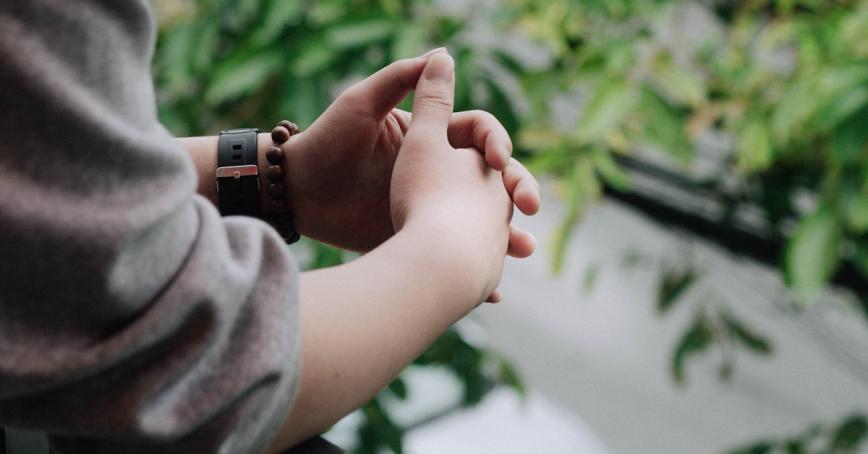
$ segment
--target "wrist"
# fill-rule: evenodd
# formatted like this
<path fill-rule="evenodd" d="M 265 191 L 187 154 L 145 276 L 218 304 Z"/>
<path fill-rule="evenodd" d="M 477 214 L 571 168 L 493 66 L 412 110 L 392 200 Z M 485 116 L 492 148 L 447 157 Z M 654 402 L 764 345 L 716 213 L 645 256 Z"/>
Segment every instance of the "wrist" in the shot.
<path fill-rule="evenodd" d="M 259 169 L 260 201 L 261 213 L 267 213 L 268 206 L 268 195 L 267 191 L 269 183 L 270 183 L 267 178 L 267 173 L 270 165 L 266 157 L 266 153 L 273 143 L 269 133 L 259 133 L 257 137 L 257 164 Z"/>
<path fill-rule="evenodd" d="M 450 219 L 448 212 L 439 214 L 434 210 L 429 210 L 406 219 L 398 235 L 404 238 L 410 238 L 409 243 L 417 255 L 424 258 L 428 270 L 437 281 L 454 292 L 453 297 L 472 304 L 468 309 L 472 309 L 481 302 L 493 291 L 497 284 L 493 267 L 497 266 L 496 259 L 492 259 L 480 242 L 484 235 L 476 231 L 473 225 L 458 225 L 446 219 Z"/>

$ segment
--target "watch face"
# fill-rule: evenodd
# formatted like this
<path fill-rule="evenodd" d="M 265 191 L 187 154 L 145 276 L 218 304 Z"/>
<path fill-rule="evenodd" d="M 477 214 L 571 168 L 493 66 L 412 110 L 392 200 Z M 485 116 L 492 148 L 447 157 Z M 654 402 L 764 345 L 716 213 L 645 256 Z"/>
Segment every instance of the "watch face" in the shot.
<path fill-rule="evenodd" d="M 236 129 L 231 129 L 222 131 L 221 134 L 233 134 L 242 133 L 253 132 L 257 132 L 260 130 L 253 128 L 234 128 Z"/>

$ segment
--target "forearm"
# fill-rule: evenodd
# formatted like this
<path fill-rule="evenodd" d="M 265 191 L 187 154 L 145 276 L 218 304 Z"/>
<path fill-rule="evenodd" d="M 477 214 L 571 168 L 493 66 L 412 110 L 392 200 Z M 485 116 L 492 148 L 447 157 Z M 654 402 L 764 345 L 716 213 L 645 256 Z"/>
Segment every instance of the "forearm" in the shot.
<path fill-rule="evenodd" d="M 460 244 L 450 242 L 444 232 L 431 224 L 418 223 L 405 228 L 381 246 L 355 261 L 338 267 L 305 273 L 301 277 L 301 328 L 303 360 L 300 387 L 292 412 L 272 446 L 272 451 L 277 452 L 325 430 L 332 424 L 370 399 L 453 323 L 471 310 L 482 300 L 484 291 L 477 264 L 467 260 Z"/>

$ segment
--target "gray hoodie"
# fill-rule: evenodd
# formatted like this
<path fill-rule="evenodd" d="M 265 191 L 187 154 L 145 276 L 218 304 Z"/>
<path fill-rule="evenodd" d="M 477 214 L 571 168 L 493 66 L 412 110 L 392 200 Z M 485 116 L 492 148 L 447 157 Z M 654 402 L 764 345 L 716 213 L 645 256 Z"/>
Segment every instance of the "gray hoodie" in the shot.
<path fill-rule="evenodd" d="M 297 266 L 279 237 L 268 225 L 250 218 L 222 218 L 208 201 L 195 194 L 196 176 L 191 159 L 157 120 L 150 67 L 155 31 L 147 0 L 0 0 L 0 259 L 0 425 L 47 431 L 57 453 L 202 453 L 207 452 L 244 453 L 262 451 L 288 413 L 299 376 Z"/>

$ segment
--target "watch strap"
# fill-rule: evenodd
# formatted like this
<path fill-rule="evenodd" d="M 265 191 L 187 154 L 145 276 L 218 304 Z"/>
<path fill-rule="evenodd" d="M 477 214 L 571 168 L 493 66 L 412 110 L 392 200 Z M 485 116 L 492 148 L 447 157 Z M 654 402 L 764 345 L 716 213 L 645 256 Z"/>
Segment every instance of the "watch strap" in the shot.
<path fill-rule="evenodd" d="M 222 216 L 241 215 L 259 217 L 261 212 L 261 203 L 258 165 L 257 140 L 260 130 L 254 128 L 223 130 L 218 137 L 218 144 L 216 181 L 218 196 L 218 205 Z"/>

